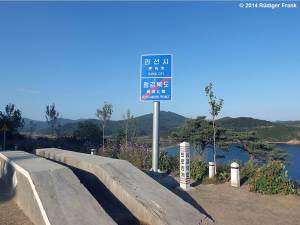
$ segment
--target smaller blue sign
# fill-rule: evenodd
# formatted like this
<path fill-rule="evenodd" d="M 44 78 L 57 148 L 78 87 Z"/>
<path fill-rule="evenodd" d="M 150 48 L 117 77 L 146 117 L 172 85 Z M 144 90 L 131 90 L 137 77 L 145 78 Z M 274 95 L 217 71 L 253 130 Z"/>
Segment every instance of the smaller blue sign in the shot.
<path fill-rule="evenodd" d="M 142 77 L 141 80 L 141 91 L 140 100 L 143 101 L 156 101 L 167 100 L 171 100 L 171 78 L 146 78 Z"/>
<path fill-rule="evenodd" d="M 141 62 L 141 77 L 172 77 L 172 56 L 169 54 L 162 54 L 160 55 L 142 55 Z"/>

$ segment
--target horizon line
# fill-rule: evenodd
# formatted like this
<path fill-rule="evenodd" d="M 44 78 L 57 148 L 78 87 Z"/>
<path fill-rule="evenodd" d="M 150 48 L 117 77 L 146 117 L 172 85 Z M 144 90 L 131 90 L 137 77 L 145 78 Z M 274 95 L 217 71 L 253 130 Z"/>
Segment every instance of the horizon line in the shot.
<path fill-rule="evenodd" d="M 282 120 L 270 120 L 258 118 L 250 116 L 224 116 L 217 119 L 217 120 L 225 118 L 230 118 L 234 119 L 241 118 L 248 118 L 260 120 L 271 122 L 287 122 L 300 121 L 300 119 Z M 212 120 L 207 116 L 203 115 L 199 115 L 195 117 L 188 117 L 172 111 L 167 111 L 163 110 L 159 112 L 167 112 L 175 114 L 179 116 L 181 116 L 187 119 L 195 119 L 198 117 L 205 117 L 205 119 Z M 94 118 L 84 118 L 72 119 L 64 117 L 61 117 L 57 119 L 62 119 L 75 121 L 84 120 L 98 120 L 100 119 Z M 38 122 L 48 122 L 45 120 L 40 120 L 32 119 L 27 117 L 23 117 L 23 119 L 26 119 Z M 134 118 L 141 117 L 147 115 L 153 114 L 152 112 L 150 113 L 143 114 L 136 116 L 134 116 Z M 122 121 L 125 119 L 117 119 L 115 120 L 109 120 L 112 121 Z"/>

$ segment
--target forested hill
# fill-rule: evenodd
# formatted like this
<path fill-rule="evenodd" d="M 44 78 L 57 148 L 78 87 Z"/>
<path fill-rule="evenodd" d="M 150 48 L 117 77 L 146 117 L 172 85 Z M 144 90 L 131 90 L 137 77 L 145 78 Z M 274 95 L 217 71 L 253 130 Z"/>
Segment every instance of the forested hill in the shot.
<path fill-rule="evenodd" d="M 282 125 L 293 126 L 300 127 L 300 121 L 276 121 L 276 123 Z"/>
<path fill-rule="evenodd" d="M 31 124 L 32 123 L 36 131 L 39 131 L 44 129 L 48 129 L 49 127 L 48 123 L 45 121 L 41 121 L 33 120 L 26 118 L 24 118 L 24 126 L 22 130 L 22 131 L 27 132 L 29 131 Z M 57 121 L 57 123 L 63 126 L 67 124 L 77 123 L 78 122 L 82 120 L 74 120 L 62 118 L 59 118 Z M 50 133 L 50 130 L 49 131 Z"/>
<path fill-rule="evenodd" d="M 283 121 L 273 122 L 247 117 L 239 117 L 235 118 L 227 117 L 217 120 L 217 125 L 224 128 L 239 131 L 256 131 L 259 137 L 269 141 L 287 141 L 295 139 L 300 140 L 300 121 Z M 166 137 L 181 126 L 188 118 L 185 117 L 172 112 L 160 111 L 160 131 L 161 135 Z M 137 136 L 150 136 L 152 133 L 152 114 L 148 114 L 136 117 L 137 131 Z M 59 124 L 61 124 L 61 134 L 69 136 L 72 135 L 77 128 L 79 122 L 88 121 L 100 126 L 99 120 L 95 119 L 77 120 L 59 119 Z M 50 134 L 51 130 L 48 124 L 44 121 L 37 121 L 25 119 L 25 126 L 21 131 L 27 134 L 30 130 L 30 122 L 35 125 L 35 134 Z M 110 135 L 117 132 L 119 130 L 124 128 L 124 120 L 119 120 L 117 121 L 110 121 L 107 126 L 106 134 Z"/>
<path fill-rule="evenodd" d="M 217 125 L 218 125 L 224 128 L 237 130 L 241 130 L 257 128 L 269 127 L 274 126 L 274 123 L 273 123 L 269 121 L 251 118 L 252 117 L 239 117 L 235 118 L 229 117 L 225 117 L 223 118 L 222 118 L 217 121 Z"/>
<path fill-rule="evenodd" d="M 227 129 L 231 129 L 237 131 L 254 131 L 257 133 L 258 137 L 264 140 L 272 142 L 286 142 L 292 140 L 300 140 L 300 121 L 283 121 L 271 122 L 269 121 L 256 119 L 248 117 L 239 117 L 237 118 L 225 117 L 218 120 L 217 123 L 219 126 Z"/>
<path fill-rule="evenodd" d="M 160 114 L 160 133 L 165 136 L 170 134 L 173 131 L 183 125 L 183 123 L 188 119 L 185 117 L 172 112 L 161 111 Z M 138 127 L 138 133 L 142 135 L 148 135 L 152 133 L 153 116 L 152 112 L 151 114 L 147 114 L 136 118 Z M 120 122 L 123 123 L 123 121 Z"/>
<path fill-rule="evenodd" d="M 170 134 L 173 131 L 181 126 L 187 118 L 172 112 L 160 111 L 160 131 L 161 135 L 166 136 Z M 146 114 L 141 116 L 135 117 L 136 122 L 137 126 L 137 134 L 141 136 L 148 135 L 152 134 L 152 123 L 153 121 L 152 114 Z M 99 120 L 95 119 L 75 120 L 59 119 L 58 123 L 61 124 L 62 135 L 72 135 L 77 128 L 78 127 L 78 123 L 84 121 L 88 121 L 95 124 L 100 125 Z M 46 122 L 41 121 L 37 121 L 25 119 L 25 127 L 20 131 L 26 133 L 30 131 L 30 120 L 35 126 L 35 134 L 50 134 L 51 130 L 49 126 Z M 107 125 L 107 129 L 106 133 L 109 135 L 115 132 L 124 127 L 125 121 L 123 120 L 116 121 L 110 121 Z"/>

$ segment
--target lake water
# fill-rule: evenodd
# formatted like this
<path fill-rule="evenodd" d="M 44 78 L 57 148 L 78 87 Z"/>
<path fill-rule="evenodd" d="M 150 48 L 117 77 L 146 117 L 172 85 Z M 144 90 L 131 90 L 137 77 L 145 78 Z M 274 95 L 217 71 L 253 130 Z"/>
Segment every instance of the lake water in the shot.
<path fill-rule="evenodd" d="M 287 168 L 289 176 L 300 184 L 300 145 L 277 144 L 275 146 L 284 149 L 288 150 L 288 160 L 286 168 Z M 243 162 L 247 162 L 249 158 L 247 153 L 239 148 L 233 145 L 231 145 L 229 149 L 229 151 L 224 151 L 220 149 L 217 150 L 217 155 L 221 155 L 225 157 L 219 158 L 217 158 L 217 163 L 227 163 L 233 160 L 239 160 Z M 206 148 L 203 156 L 205 161 L 213 161 L 213 150 L 210 148 Z M 176 147 L 171 147 L 166 149 L 167 154 L 173 156 L 175 156 L 179 154 L 179 146 L 174 146 Z M 195 150 L 191 149 L 191 157 L 193 157 L 197 154 Z"/>

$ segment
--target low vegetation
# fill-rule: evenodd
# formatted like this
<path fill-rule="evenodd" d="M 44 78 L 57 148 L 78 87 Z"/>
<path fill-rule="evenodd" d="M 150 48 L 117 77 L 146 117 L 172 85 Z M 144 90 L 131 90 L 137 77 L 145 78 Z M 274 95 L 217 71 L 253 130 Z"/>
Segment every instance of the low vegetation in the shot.
<path fill-rule="evenodd" d="M 240 161 L 240 174 L 242 182 L 248 182 L 250 191 L 264 194 L 298 194 L 298 189 L 297 184 L 289 178 L 287 172 L 283 163 L 279 161 L 271 161 L 261 166 L 255 165 L 251 159 L 243 165 Z M 222 183 L 230 181 L 230 163 L 226 164 L 219 165 L 217 174 L 214 178 L 210 179 L 208 177 L 208 167 L 207 163 L 198 160 L 194 160 L 191 164 L 191 178 L 195 180 L 196 182 L 206 184 L 215 184 Z"/>
<path fill-rule="evenodd" d="M 198 160 L 194 160 L 191 162 L 190 175 L 191 173 L 191 178 L 195 180 L 197 182 L 201 183 L 203 180 L 208 174 L 208 164 L 205 162 Z"/>
<path fill-rule="evenodd" d="M 256 172 L 250 179 L 249 186 L 250 184 L 250 191 L 256 192 L 264 194 L 297 194 L 297 186 L 295 182 L 288 178 L 288 176 L 287 172 L 283 163 L 276 161 L 271 161 L 265 165 L 257 170 Z"/>
<path fill-rule="evenodd" d="M 162 152 L 161 151 L 159 160 L 160 164 L 160 170 L 165 172 L 174 174 L 176 176 L 180 175 L 179 174 L 179 157 L 168 156 L 166 152 Z"/>
<path fill-rule="evenodd" d="M 239 165 L 242 165 L 240 171 L 240 175 L 243 181 L 246 181 L 250 179 L 256 172 L 258 168 L 258 166 L 254 164 L 253 160 L 248 160 L 245 164 L 239 163 Z"/>
<path fill-rule="evenodd" d="M 279 161 L 271 161 L 266 164 L 262 164 L 261 166 L 257 165 L 251 160 L 250 160 L 244 164 L 242 162 L 238 162 L 240 166 L 240 174 L 242 182 L 245 182 L 249 184 L 250 191 L 266 194 L 297 194 L 297 184 L 290 179 L 289 179 L 283 163 Z M 124 143 L 117 146 L 110 144 L 103 153 L 100 148 L 99 154 L 104 156 L 127 160 L 135 166 L 144 171 L 149 171 L 151 168 L 151 148 L 149 145 L 131 144 L 124 144 Z M 206 162 L 199 160 L 192 160 L 190 169 L 191 173 L 191 178 L 198 183 L 209 184 L 217 184 L 231 181 L 230 180 L 230 161 L 226 164 L 220 164 L 217 168 L 217 175 L 212 179 L 208 179 L 208 165 Z M 179 174 L 179 161 L 177 157 L 168 156 L 164 151 L 160 155 L 160 170 L 178 176 Z"/>

